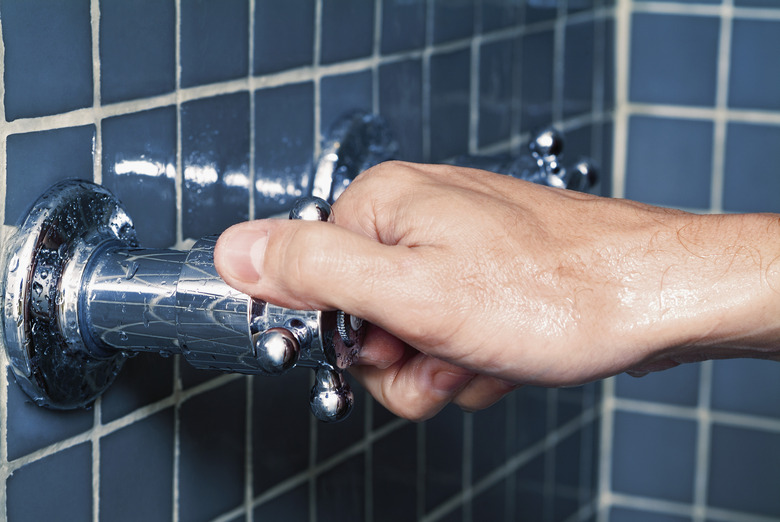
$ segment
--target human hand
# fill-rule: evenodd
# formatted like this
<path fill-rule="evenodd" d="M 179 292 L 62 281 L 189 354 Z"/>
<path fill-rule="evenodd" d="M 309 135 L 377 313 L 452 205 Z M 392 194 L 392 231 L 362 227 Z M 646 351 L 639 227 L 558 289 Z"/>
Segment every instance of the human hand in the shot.
<path fill-rule="evenodd" d="M 759 347 L 752 355 L 767 356 L 779 337 L 778 269 L 776 240 L 759 252 L 763 239 L 747 226 L 760 224 L 763 235 L 779 238 L 777 219 L 754 217 L 695 216 L 687 213 L 534 185 L 500 175 L 456 167 L 389 162 L 373 168 L 356 179 L 334 205 L 334 224 L 266 219 L 237 225 L 225 232 L 216 246 L 215 263 L 225 281 L 243 292 L 292 309 L 340 309 L 370 321 L 360 361 L 351 371 L 381 403 L 404 418 L 428 419 L 450 401 L 472 411 L 489 405 L 520 384 L 560 386 L 580 384 L 631 369 L 641 371 L 665 368 L 685 360 L 745 354 L 744 345 Z M 755 313 L 756 307 L 776 312 L 771 326 Z"/>

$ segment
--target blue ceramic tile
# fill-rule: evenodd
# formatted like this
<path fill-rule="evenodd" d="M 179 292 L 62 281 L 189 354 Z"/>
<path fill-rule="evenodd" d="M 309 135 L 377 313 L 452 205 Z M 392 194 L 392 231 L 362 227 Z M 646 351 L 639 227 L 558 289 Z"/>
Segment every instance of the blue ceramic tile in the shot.
<path fill-rule="evenodd" d="M 433 0 L 433 43 L 438 43 L 471 37 L 474 32 L 476 0 Z"/>
<path fill-rule="evenodd" d="M 179 511 L 181 520 L 209 520 L 242 504 L 244 496 L 246 393 L 246 379 L 242 378 L 218 388 L 191 398 L 181 406 L 180 415 Z"/>
<path fill-rule="evenodd" d="M 686 517 L 662 513 L 643 511 L 636 509 L 621 507 L 611 507 L 609 514 L 609 522 L 689 522 L 693 521 L 690 517 Z"/>
<path fill-rule="evenodd" d="M 324 522 L 349 521 L 360 521 L 365 519 L 365 472 L 364 455 L 361 453 L 339 464 L 316 478 L 317 501 L 316 514 L 316 520 Z"/>
<path fill-rule="evenodd" d="M 568 12 L 570 13 L 583 11 L 594 8 L 597 0 L 568 0 L 567 7 Z"/>
<path fill-rule="evenodd" d="M 322 0 L 321 42 L 321 63 L 331 63 L 370 56 L 373 52 L 374 34 L 374 10 L 375 2 L 369 2 L 358 0 Z"/>
<path fill-rule="evenodd" d="M 68 178 L 93 179 L 93 153 L 95 130 L 93 125 L 54 130 L 11 135 L 7 138 L 5 218 L 5 224 L 15 224 L 23 218 L 29 208 L 51 185 Z"/>
<path fill-rule="evenodd" d="M 263 74 L 313 64 L 315 2 L 308 0 L 288 0 L 281 2 L 277 0 L 258 0 L 255 7 L 254 54 L 254 74 Z"/>
<path fill-rule="evenodd" d="M 370 70 L 327 77 L 322 78 L 320 84 L 321 102 L 321 131 L 323 139 L 327 139 L 327 133 L 338 120 L 344 116 L 355 111 L 372 112 L 372 74 Z"/>
<path fill-rule="evenodd" d="M 171 395 L 173 391 L 173 366 L 174 358 L 164 358 L 155 353 L 150 354 L 142 353 L 126 362 L 116 380 L 103 395 L 101 403 L 101 420 L 105 423 L 114 420 L 139 408 L 161 400 Z"/>
<path fill-rule="evenodd" d="M 353 392 L 355 406 L 349 417 L 338 423 L 327 424 L 323 423 L 318 425 L 317 434 L 317 461 L 322 462 L 342 452 L 360 441 L 365 436 L 365 410 L 366 392 L 364 388 L 355 382 L 351 376 L 347 373 L 347 379 Z"/>
<path fill-rule="evenodd" d="M 553 68 L 554 31 L 548 30 L 524 35 L 521 40 L 521 91 L 522 95 L 521 106 L 521 129 L 527 131 L 549 125 L 552 119 Z"/>
<path fill-rule="evenodd" d="M 432 161 L 439 161 L 468 152 L 470 110 L 469 106 L 470 94 L 470 54 L 468 49 L 433 55 L 430 62 L 430 152 Z"/>
<path fill-rule="evenodd" d="M 566 131 L 564 135 L 564 146 L 563 150 L 564 164 L 567 166 L 574 163 L 581 158 L 590 158 L 595 161 L 597 158 L 592 158 L 594 126 L 587 124 L 580 127 L 573 128 Z"/>
<path fill-rule="evenodd" d="M 253 380 L 253 423 L 252 432 L 254 491 L 256 495 L 306 469 L 309 462 L 309 431 L 311 416 L 309 405 L 309 391 L 311 387 L 311 375 L 300 367 L 283 376 L 277 377 L 256 376 Z"/>
<path fill-rule="evenodd" d="M 17 384 L 10 370 L 8 370 L 8 392 L 7 405 L 8 411 L 7 444 L 8 460 L 13 460 L 66 438 L 85 432 L 94 425 L 94 413 L 90 410 L 56 411 L 43 408 L 35 405 Z"/>
<path fill-rule="evenodd" d="M 382 0 L 382 18 L 381 51 L 383 55 L 422 47 L 425 42 L 426 0 Z"/>
<path fill-rule="evenodd" d="M 426 497 L 424 504 L 426 512 L 435 508 L 441 503 L 455 494 L 461 489 L 462 466 L 463 436 L 463 414 L 455 405 L 450 405 L 426 422 L 425 431 L 425 485 L 424 489 Z"/>
<path fill-rule="evenodd" d="M 780 395 L 780 365 L 769 361 L 749 359 L 735 359 L 731 360 L 714 361 L 713 366 L 711 408 L 717 410 L 771 417 L 780 419 L 780 403 L 776 400 Z"/>
<path fill-rule="evenodd" d="M 246 76 L 248 72 L 248 3 L 244 0 L 183 0 L 181 4 L 181 51 L 181 85 L 185 87 L 211 83 Z"/>
<path fill-rule="evenodd" d="M 0 16 L 3 22 L 5 101 L 6 120 L 10 121 L 20 118 L 59 113 L 93 105 L 92 51 L 89 1 L 5 0 L 0 6 Z"/>
<path fill-rule="evenodd" d="M 615 23 L 614 19 L 610 18 L 603 22 L 603 28 L 601 29 L 604 33 L 604 53 L 603 58 L 604 62 L 603 81 L 603 106 L 604 110 L 610 110 L 614 108 L 615 102 Z"/>
<path fill-rule="evenodd" d="M 659 0 L 665 2 L 670 2 L 686 4 L 720 4 L 723 0 Z M 634 1 L 641 2 L 655 1 L 656 0 L 636 0 Z"/>
<path fill-rule="evenodd" d="M 545 22 L 554 19 L 557 15 L 559 2 L 555 0 L 525 0 L 526 9 L 524 15 L 524 20 L 526 24 L 530 25 L 541 22 Z"/>
<path fill-rule="evenodd" d="M 380 114 L 385 120 L 399 143 L 399 158 L 410 161 L 423 161 L 422 142 L 422 62 L 418 59 L 389 63 L 379 68 L 379 104 Z"/>
<path fill-rule="evenodd" d="M 253 513 L 254 520 L 261 521 L 277 521 L 288 520 L 293 521 L 309 519 L 309 500 L 308 485 L 304 484 L 267 502 L 256 507 Z"/>
<path fill-rule="evenodd" d="M 768 432 L 754 431 L 746 428 L 726 426 L 715 424 L 712 428 L 711 438 L 708 492 L 708 504 L 717 507 L 754 513 L 770 517 L 780 517 L 780 471 L 780 434 Z"/>
<path fill-rule="evenodd" d="M 595 29 L 593 20 L 580 23 L 567 25 L 565 35 L 564 80 L 563 101 L 563 116 L 566 118 L 591 112 L 593 107 L 594 49 L 594 36 Z"/>
<path fill-rule="evenodd" d="M 560 389 L 554 392 L 557 400 L 555 426 L 560 427 L 572 421 L 581 415 L 583 411 L 583 387 L 576 387 L 574 388 L 568 388 Z"/>
<path fill-rule="evenodd" d="M 626 198 L 646 203 L 704 209 L 710 207 L 710 187 L 712 166 L 712 122 L 636 116 L 630 118 L 626 172 Z"/>
<path fill-rule="evenodd" d="M 601 158 L 598 165 L 599 180 L 593 193 L 601 196 L 608 197 L 612 196 L 613 151 L 614 135 L 614 123 L 608 122 L 602 126 L 602 147 Z"/>
<path fill-rule="evenodd" d="M 718 45 L 720 20 L 716 17 L 663 15 L 644 13 L 634 14 L 632 21 L 632 32 L 629 98 L 634 102 L 677 104 L 683 105 L 713 106 L 715 102 Z"/>
<path fill-rule="evenodd" d="M 175 86 L 175 57 L 174 2 L 170 0 L 100 0 L 101 104 L 173 92 Z"/>
<path fill-rule="evenodd" d="M 776 146 L 780 139 L 780 127 L 776 126 L 741 123 L 731 123 L 728 127 L 725 167 L 723 206 L 725 210 L 743 212 L 780 212 L 780 202 L 776 196 L 780 190 L 780 176 L 775 168 L 780 162 L 780 149 Z M 761 150 L 761 155 L 755 152 Z"/>
<path fill-rule="evenodd" d="M 376 441 L 373 446 L 372 460 L 373 466 L 373 493 L 374 521 L 379 522 L 393 522 L 401 520 L 412 520 L 416 518 L 417 500 L 417 453 L 416 449 L 417 427 L 413 424 L 406 424 L 395 432 Z"/>
<path fill-rule="evenodd" d="M 545 504 L 549 504 L 545 498 L 545 454 L 543 453 L 518 469 L 515 476 L 516 482 L 516 490 L 515 501 L 516 515 L 515 519 L 521 521 L 536 521 L 549 520 L 550 517 L 546 516 Z"/>
<path fill-rule="evenodd" d="M 517 408 L 516 416 L 517 422 L 515 439 L 516 445 L 513 451 L 521 451 L 540 441 L 547 434 L 547 420 L 550 412 L 547 406 L 549 390 L 535 387 L 523 387 L 515 392 Z"/>
<path fill-rule="evenodd" d="M 780 48 L 780 21 L 750 20 L 734 19 L 733 26 L 729 81 L 729 106 L 739 108 L 773 110 L 780 110 L 780 62 L 772 59 L 766 59 L 768 50 Z"/>
<path fill-rule="evenodd" d="M 288 210 L 296 197 L 300 197 L 307 190 L 312 164 L 314 133 L 313 84 L 308 82 L 261 90 L 255 93 L 256 128 L 255 133 L 256 158 L 255 163 L 255 217 L 262 218 Z"/>
<path fill-rule="evenodd" d="M 169 408 L 108 435 L 100 440 L 100 519 L 109 522 L 133 521 L 138 520 L 163 522 L 171 519 L 173 498 L 174 421 L 173 409 Z"/>
<path fill-rule="evenodd" d="M 556 489 L 560 488 L 566 490 L 570 488 L 575 491 L 580 486 L 581 478 L 583 471 L 583 465 L 589 466 L 591 462 L 585 462 L 582 455 L 583 451 L 583 430 L 576 430 L 572 434 L 561 440 L 554 447 L 555 456 L 554 460 L 555 464 L 555 479 Z"/>
<path fill-rule="evenodd" d="M 619 411 L 614 415 L 614 427 L 612 453 L 611 485 L 612 491 L 680 502 L 693 502 L 694 469 L 696 452 L 697 428 L 694 421 Z"/>
<path fill-rule="evenodd" d="M 480 51 L 480 64 L 478 145 L 481 146 L 502 141 L 509 140 L 512 111 L 513 77 L 513 40 L 500 40 L 495 42 L 482 45 Z"/>
<path fill-rule="evenodd" d="M 524 0 L 483 0 L 481 3 L 481 14 L 482 32 L 484 33 L 514 25 L 521 21 Z"/>
<path fill-rule="evenodd" d="M 685 364 L 671 369 L 659 372 L 654 372 L 640 378 L 632 377 L 626 374 L 619 375 L 616 379 L 616 393 L 618 397 L 686 406 L 696 406 L 698 402 L 698 395 L 700 368 L 698 364 Z"/>
<path fill-rule="evenodd" d="M 472 474 L 474 482 L 478 481 L 489 473 L 506 463 L 506 456 L 511 452 L 512 442 L 507 438 L 508 404 L 507 400 L 503 400 L 486 409 L 473 413 L 472 444 L 473 461 Z"/>
<path fill-rule="evenodd" d="M 778 6 L 776 0 L 734 0 L 734 5 L 740 7 L 772 7 L 777 8 Z"/>
<path fill-rule="evenodd" d="M 15 471 L 7 480 L 6 514 L 9 520 L 16 522 L 36 522 L 52 520 L 92 520 L 92 473 L 91 444 L 85 443 L 58 452 L 29 464 Z"/>
<path fill-rule="evenodd" d="M 103 146 L 102 164 L 103 172 L 102 183 L 125 204 L 134 222 L 140 244 L 145 247 L 167 247 L 176 242 L 175 222 L 176 216 L 175 178 L 176 174 L 175 160 L 176 156 L 176 120 L 175 107 L 164 108 L 109 118 L 102 122 Z"/>
<path fill-rule="evenodd" d="M 225 373 L 215 370 L 203 369 L 194 367 L 185 361 L 181 359 L 179 363 L 180 369 L 180 378 L 184 389 L 190 388 L 204 383 L 215 378 L 221 377 Z"/>
<path fill-rule="evenodd" d="M 506 480 L 499 480 L 489 488 L 472 499 L 472 520 L 481 521 L 491 521 L 510 520 L 511 518 L 507 516 L 506 509 L 507 505 L 506 498 Z"/>
<path fill-rule="evenodd" d="M 231 225 L 248 219 L 250 182 L 249 171 L 249 93 L 241 93 L 203 99 L 183 104 L 181 109 L 182 155 L 184 184 L 182 198 L 182 227 L 184 238 L 198 238 L 207 235 L 220 233 Z"/>

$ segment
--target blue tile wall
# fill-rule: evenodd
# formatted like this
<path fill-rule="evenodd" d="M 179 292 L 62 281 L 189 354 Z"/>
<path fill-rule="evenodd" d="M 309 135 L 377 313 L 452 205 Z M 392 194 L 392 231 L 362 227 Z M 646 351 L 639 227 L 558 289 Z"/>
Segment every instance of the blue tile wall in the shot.
<path fill-rule="evenodd" d="M 100 27 L 101 103 L 108 103 L 172 92 L 175 88 L 175 8 L 173 0 L 101 0 L 100 5 Z"/>
<path fill-rule="evenodd" d="M 774 110 L 780 110 L 780 64 L 775 60 L 764 60 L 761 53 L 756 53 L 756 49 L 776 49 L 780 44 L 780 21 L 748 20 L 734 20 L 731 53 L 731 63 L 732 71 L 729 77 L 729 106 L 738 108 Z"/>
<path fill-rule="evenodd" d="M 248 15 L 249 5 L 243 0 L 223 0 L 216 2 L 212 0 L 183 0 L 181 4 L 181 87 L 187 87 L 243 77 L 248 74 Z"/>
<path fill-rule="evenodd" d="M 42 0 L 26 1 L 7 0 L 0 4 L 0 17 L 3 21 L 3 39 L 6 51 L 4 56 L 5 92 L 5 111 L 7 121 L 64 112 L 93 105 L 92 53 L 92 42 L 90 24 L 90 9 L 88 1 L 71 2 L 64 0 L 54 2 Z"/>
<path fill-rule="evenodd" d="M 658 15 L 642 13 L 634 15 L 632 22 L 632 35 L 630 85 L 630 100 L 637 102 L 713 106 L 715 101 L 719 19 L 715 17 Z"/>
<path fill-rule="evenodd" d="M 272 0 L 258 0 L 255 6 L 254 74 L 260 74 L 273 72 L 313 64 L 315 15 L 315 3 L 308 0 L 291 0 L 283 2 Z M 281 48 L 285 52 L 278 52 Z"/>
<path fill-rule="evenodd" d="M 624 36 L 604 43 L 616 46 L 615 71 L 628 71 L 615 82 L 615 144 L 626 143 L 625 150 L 614 150 L 613 195 L 700 212 L 779 212 L 780 176 L 775 165 L 780 164 L 780 68 L 774 56 L 780 42 L 780 4 L 772 0 L 628 0 L 617 4 L 625 9 L 629 26 L 617 26 Z M 759 360 L 729 360 L 682 366 L 636 379 L 621 375 L 608 384 L 606 398 L 604 446 L 610 448 L 611 477 L 602 470 L 602 480 L 616 496 L 599 514 L 609 521 L 749 520 L 753 516 L 777 519 L 780 478 L 775 457 L 780 454 L 777 396 L 777 364 Z"/>
<path fill-rule="evenodd" d="M 69 178 L 90 179 L 93 168 L 92 152 L 95 138 L 95 127 L 90 125 L 12 135 L 7 138 L 6 175 L 5 224 L 14 224 L 23 218 L 27 210 L 42 192 L 55 183 Z"/>
<path fill-rule="evenodd" d="M 713 123 L 706 121 L 636 116 L 630 119 L 627 171 L 631 174 L 626 178 L 626 197 L 642 202 L 661 205 L 703 209 L 710 206 L 710 188 L 712 167 Z"/>
<path fill-rule="evenodd" d="M 696 423 L 688 420 L 626 412 L 618 412 L 615 416 L 614 435 L 612 453 L 612 489 L 618 492 L 680 502 L 691 502 L 693 498 L 695 445 L 696 441 Z M 663 476 L 664 480 L 657 480 L 658 476 Z"/>
<path fill-rule="evenodd" d="M 280 214 L 310 188 L 312 169 L 323 138 L 336 120 L 351 110 L 375 111 L 385 119 L 399 141 L 399 160 L 440 161 L 467 153 L 507 153 L 522 149 L 533 127 L 554 123 L 566 131 L 568 160 L 591 154 L 609 177 L 614 90 L 611 85 L 614 14 L 607 0 L 289 0 L 49 0 L 1 0 L 0 5 L 0 50 L 3 60 L 0 150 L 1 213 L 8 232 L 47 186 L 70 177 L 101 182 L 122 200 L 133 219 L 143 247 L 184 248 L 203 235 L 219 233 L 234 222 Z M 357 408 L 345 423 L 326 426 L 313 421 L 308 409 L 311 372 L 297 370 L 279 378 L 233 376 L 195 369 L 178 358 L 144 354 L 129 360 L 113 385 L 90 409 L 60 413 L 34 407 L 7 372 L 0 412 L 0 474 L 5 490 L 0 519 L 23 520 L 384 520 L 587 520 L 596 507 L 599 395 L 594 387 L 560 391 L 524 387 L 486 411 L 467 415 L 452 405 L 428 423 L 401 422 L 353 382 Z"/>

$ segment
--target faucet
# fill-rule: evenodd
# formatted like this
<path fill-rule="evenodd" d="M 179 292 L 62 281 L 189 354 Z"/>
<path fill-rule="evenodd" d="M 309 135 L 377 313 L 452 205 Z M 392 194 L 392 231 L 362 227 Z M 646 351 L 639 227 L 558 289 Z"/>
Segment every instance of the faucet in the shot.
<path fill-rule="evenodd" d="M 131 217 L 120 201 L 104 187 L 82 180 L 67 180 L 51 187 L 36 202 L 10 240 L 3 272 L 3 332 L 6 351 L 17 382 L 36 404 L 55 409 L 71 409 L 89 406 L 113 381 L 127 359 L 138 352 L 156 352 L 165 357 L 176 353 L 196 368 L 262 375 L 281 375 L 296 367 L 311 368 L 315 377 L 309 400 L 312 412 L 320 421 L 335 422 L 346 418 L 353 406 L 353 396 L 343 372 L 358 359 L 366 326 L 363 320 L 341 311 L 293 310 L 254 298 L 227 286 L 215 270 L 213 258 L 216 236 L 200 238 L 187 250 L 140 248 Z M 396 155 L 397 146 L 386 124 L 378 116 L 354 112 L 338 122 L 326 140 L 313 174 L 312 195 L 298 200 L 290 211 L 289 219 L 329 221 L 332 203 L 361 171 Z M 539 132 L 530 144 L 530 156 L 483 157 L 467 156 L 455 159 L 455 164 L 484 168 L 555 187 L 586 190 L 596 182 L 595 168 L 584 160 L 567 170 L 560 165 L 563 137 L 552 128 Z"/>

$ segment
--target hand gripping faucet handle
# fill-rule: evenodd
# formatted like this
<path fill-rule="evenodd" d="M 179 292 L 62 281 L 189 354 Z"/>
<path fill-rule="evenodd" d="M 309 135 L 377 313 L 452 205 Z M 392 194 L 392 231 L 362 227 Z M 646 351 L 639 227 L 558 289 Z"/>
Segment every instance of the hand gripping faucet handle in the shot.
<path fill-rule="evenodd" d="M 315 417 L 326 422 L 336 422 L 348 416 L 352 409 L 354 401 L 354 396 L 343 374 L 343 369 L 353 364 L 359 355 L 365 329 L 364 321 L 339 310 L 335 312 L 335 327 L 329 332 L 323 332 L 324 337 L 331 339 L 332 359 L 335 363 L 320 361 L 315 366 L 315 382 L 310 394 L 310 408 Z M 328 222 L 333 214 L 330 205 L 319 197 L 306 197 L 298 200 L 290 212 L 290 219 Z"/>

